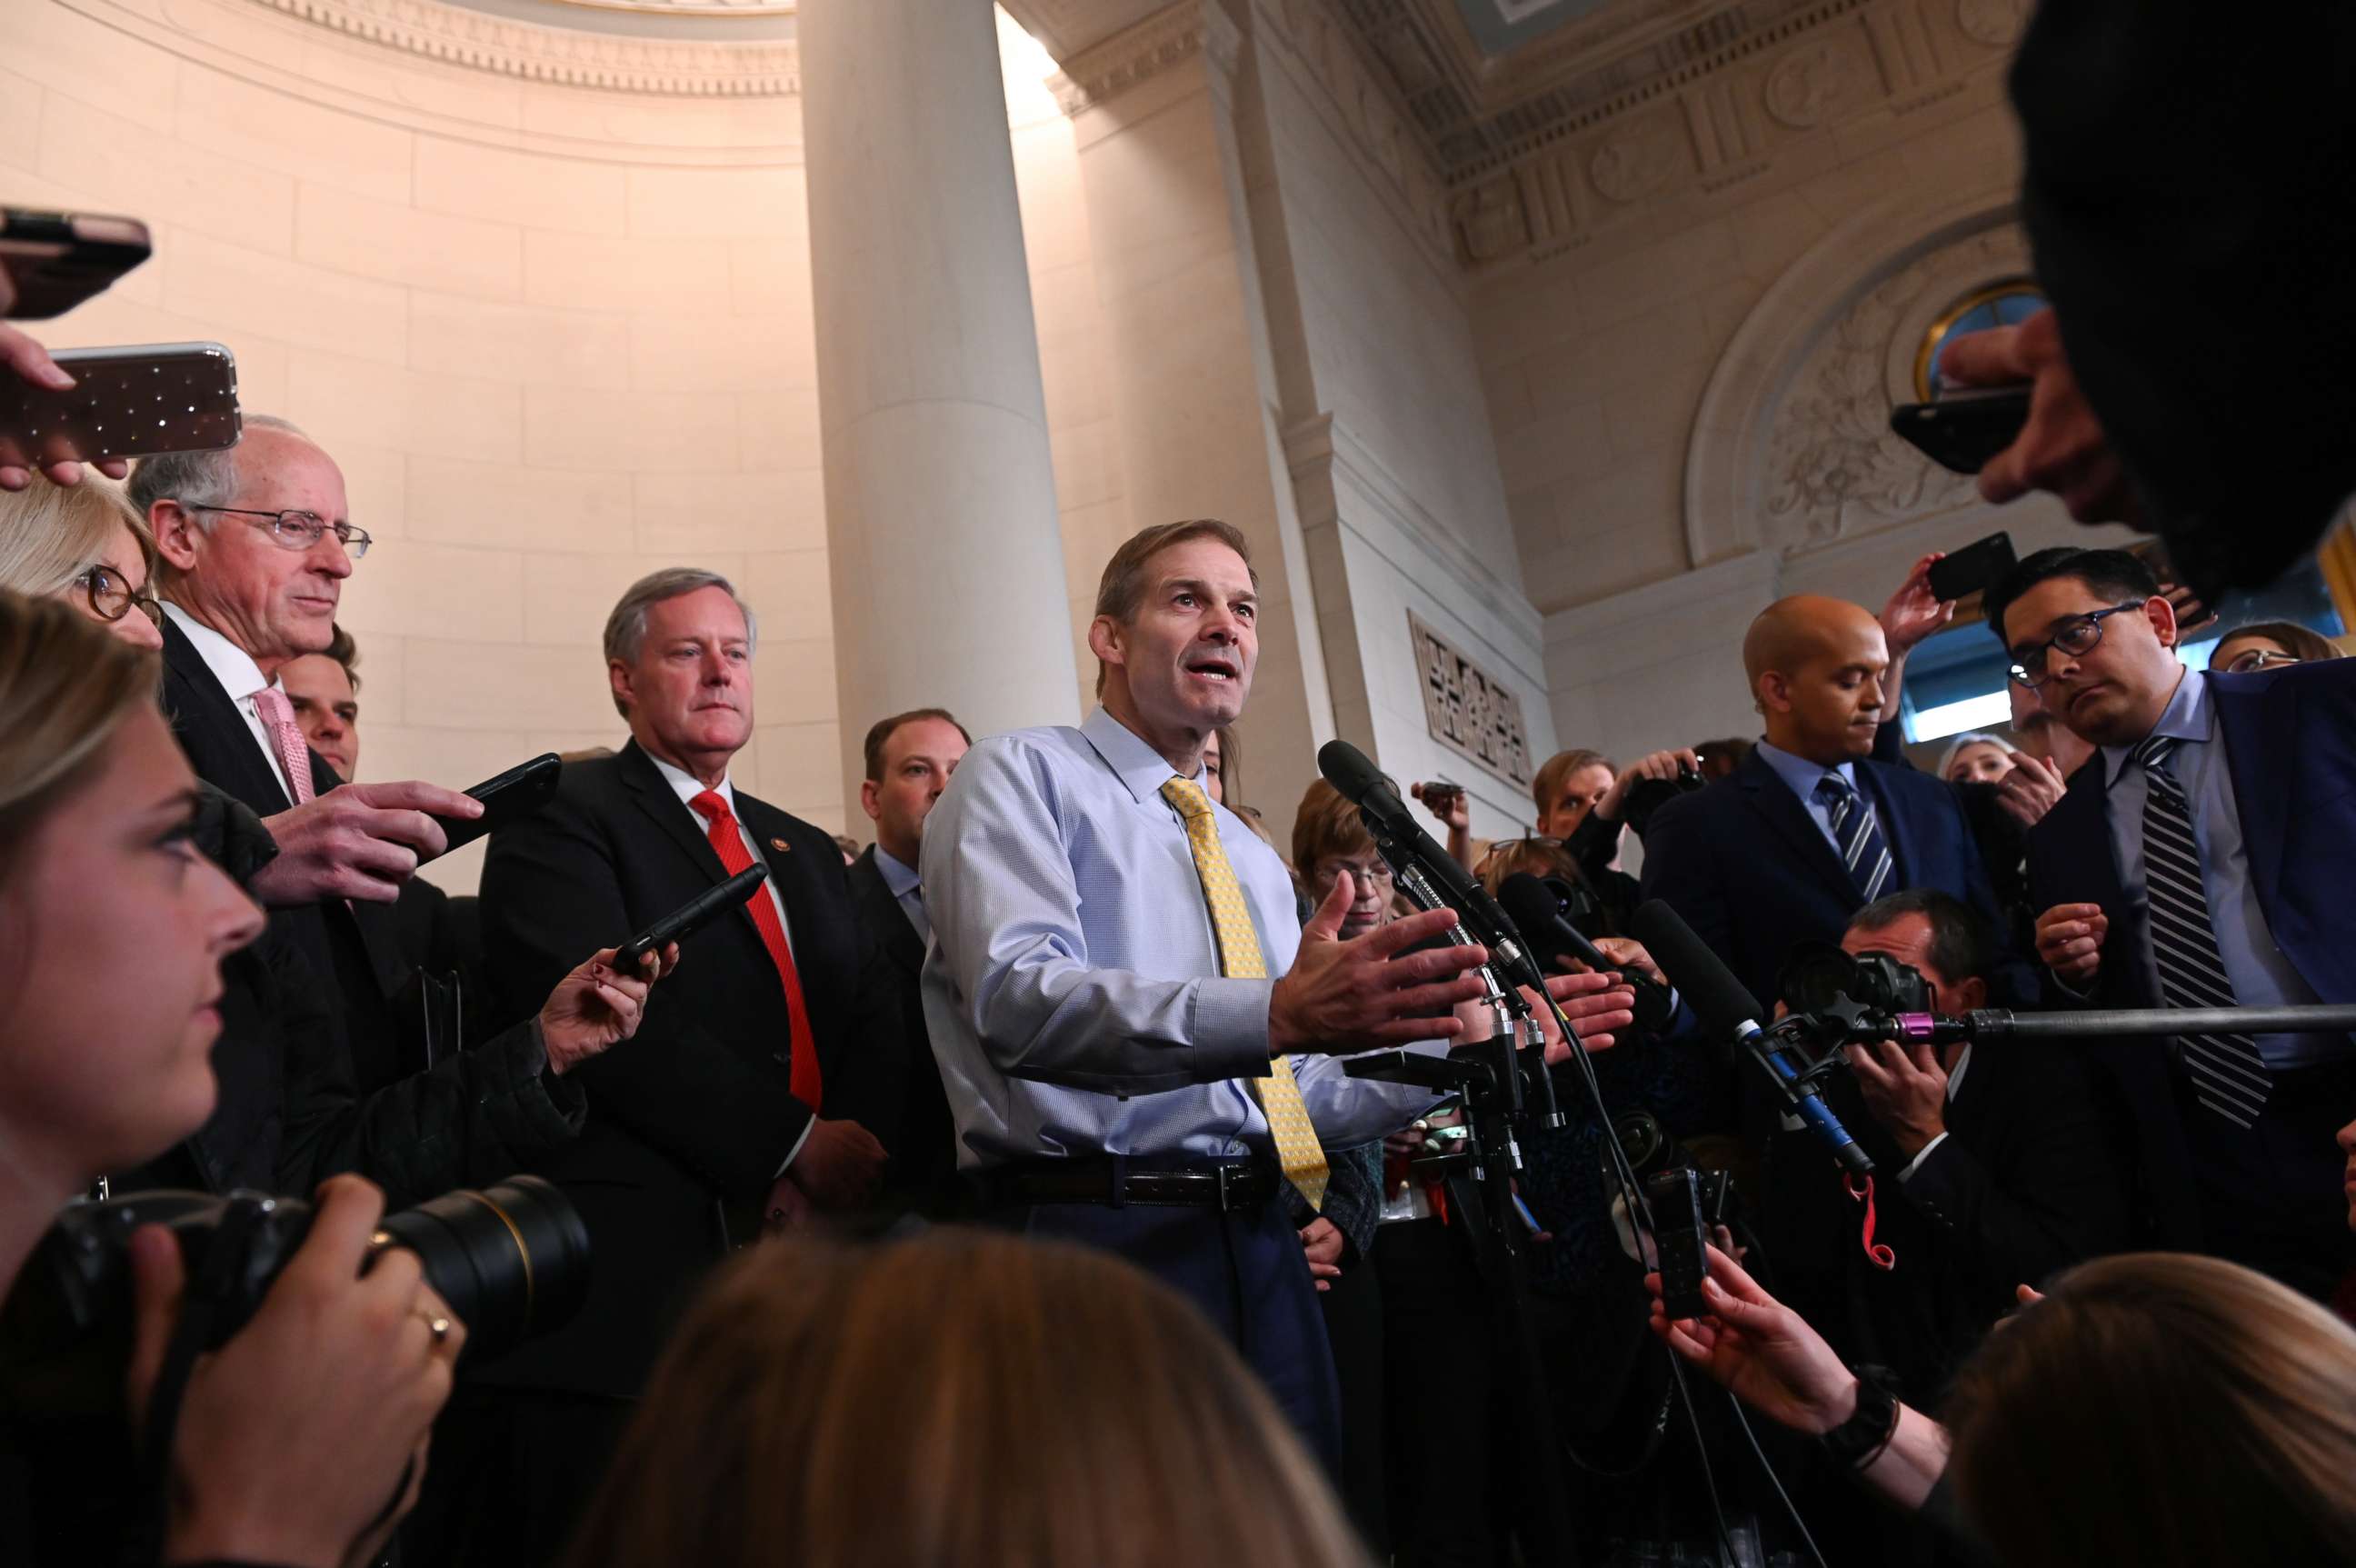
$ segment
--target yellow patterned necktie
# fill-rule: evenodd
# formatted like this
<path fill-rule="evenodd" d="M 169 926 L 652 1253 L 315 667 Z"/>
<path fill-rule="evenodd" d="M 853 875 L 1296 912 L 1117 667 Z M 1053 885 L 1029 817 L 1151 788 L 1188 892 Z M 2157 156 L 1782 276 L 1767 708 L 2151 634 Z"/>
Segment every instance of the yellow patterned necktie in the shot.
<path fill-rule="evenodd" d="M 1173 776 L 1160 792 L 1181 813 L 1218 943 L 1223 976 L 1233 978 L 1266 978 L 1267 969 L 1242 890 L 1221 844 L 1210 800 L 1198 784 Z M 1313 1209 L 1321 1209 L 1330 1173 L 1323 1149 L 1286 1056 L 1273 1058 L 1269 1079 L 1251 1081 L 1271 1130 L 1283 1173 Z"/>

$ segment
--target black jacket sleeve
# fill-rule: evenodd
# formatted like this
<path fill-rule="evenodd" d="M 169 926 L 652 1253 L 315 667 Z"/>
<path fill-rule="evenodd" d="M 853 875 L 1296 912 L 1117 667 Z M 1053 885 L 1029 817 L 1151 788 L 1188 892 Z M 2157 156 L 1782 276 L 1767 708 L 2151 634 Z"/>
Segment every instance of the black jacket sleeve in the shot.
<path fill-rule="evenodd" d="M 546 1054 L 536 1018 L 513 1026 L 476 1049 L 455 1053 L 431 1069 L 363 1096 L 355 1088 L 351 1060 L 336 1021 L 327 1010 L 287 996 L 285 1127 L 276 1171 L 279 1190 L 306 1193 L 330 1175 L 356 1172 L 385 1188 L 389 1208 L 410 1206 L 457 1187 L 477 1187 L 510 1176 L 577 1134 L 585 1120 L 585 1101 L 578 1085 L 546 1073 Z"/>
<path fill-rule="evenodd" d="M 683 983 L 668 981 L 651 996 L 636 1036 L 576 1069 L 599 1122 L 620 1128 L 697 1175 L 724 1197 L 754 1202 L 765 1196 L 801 1139 L 813 1112 L 789 1093 L 790 1067 L 782 1056 L 726 1040 L 669 989 L 696 983 L 694 957 L 682 961 Z M 494 833 L 482 881 L 481 909 L 491 983 L 511 1017 L 537 1008 L 558 979 L 598 950 L 626 940 L 636 928 L 605 830 L 581 799 L 561 791 L 546 808 Z"/>
<path fill-rule="evenodd" d="M 2007 1073 L 2005 1082 L 1978 1086 L 2008 1096 L 2000 1113 L 2013 1122 L 2012 1136 L 1988 1159 L 1975 1152 L 1973 1141 L 1950 1133 L 1901 1184 L 1905 1199 L 1941 1227 L 1965 1278 L 1987 1286 L 1989 1299 L 2002 1305 L 2018 1283 L 2038 1284 L 2057 1270 L 2127 1245 L 2131 1214 L 2126 1160 L 2115 1125 L 2082 1071 L 2048 1062 L 2034 1075 Z M 1968 1072 L 1997 1064 L 1976 1059 Z"/>

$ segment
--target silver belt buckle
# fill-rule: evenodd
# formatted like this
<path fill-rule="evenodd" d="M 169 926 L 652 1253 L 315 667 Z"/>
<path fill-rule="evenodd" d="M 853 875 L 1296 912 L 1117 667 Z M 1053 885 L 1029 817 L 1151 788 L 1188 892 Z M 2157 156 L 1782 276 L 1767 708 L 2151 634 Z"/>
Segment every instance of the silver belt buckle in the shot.
<path fill-rule="evenodd" d="M 1234 1206 L 1230 1197 L 1230 1176 L 1240 1167 L 1223 1164 L 1215 1167 L 1215 1176 L 1219 1212 L 1225 1213 L 1231 1212 Z"/>

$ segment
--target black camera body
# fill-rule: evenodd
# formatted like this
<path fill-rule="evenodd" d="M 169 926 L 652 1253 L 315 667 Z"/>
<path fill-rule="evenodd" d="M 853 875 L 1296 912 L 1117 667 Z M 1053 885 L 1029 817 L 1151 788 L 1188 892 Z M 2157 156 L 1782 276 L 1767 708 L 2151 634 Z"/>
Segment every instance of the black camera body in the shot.
<path fill-rule="evenodd" d="M 241 1191 L 226 1196 L 160 1189 L 70 1206 L 58 1216 L 0 1310 L 0 1405 L 15 1418 L 119 1424 L 133 1316 L 129 1238 L 142 1226 L 161 1225 L 176 1237 L 189 1282 L 211 1281 L 205 1348 L 218 1348 L 247 1324 L 310 1231 L 314 1211 L 309 1202 Z M 591 1241 L 578 1213 L 558 1189 L 540 1176 L 519 1176 L 480 1191 L 458 1189 L 381 1220 L 369 1259 L 398 1247 L 417 1255 L 426 1280 L 468 1330 L 466 1356 L 491 1359 L 570 1318 L 586 1294 Z M 235 1256 L 215 1257 L 220 1247 L 235 1247 Z"/>
<path fill-rule="evenodd" d="M 1934 1010 L 1930 984 L 1919 972 L 1881 952 L 1852 955 L 1829 942 L 1811 941 L 1795 944 L 1779 974 L 1779 993 L 1793 1014 L 1835 1014 L 1852 1008 L 1862 1014 L 1927 1013 Z"/>
<path fill-rule="evenodd" d="M 1633 783 L 1622 799 L 1622 816 L 1624 822 L 1634 829 L 1641 839 L 1646 834 L 1652 816 L 1664 805 L 1683 794 L 1706 788 L 1708 780 L 1692 768 L 1681 767 L 1674 779 L 1643 779 Z"/>

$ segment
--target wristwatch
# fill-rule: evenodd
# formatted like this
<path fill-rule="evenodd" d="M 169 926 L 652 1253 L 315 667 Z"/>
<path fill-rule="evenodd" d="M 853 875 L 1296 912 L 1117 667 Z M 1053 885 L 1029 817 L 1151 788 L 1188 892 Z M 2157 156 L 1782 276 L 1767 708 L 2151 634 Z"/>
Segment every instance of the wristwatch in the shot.
<path fill-rule="evenodd" d="M 1893 1435 L 1899 1418 L 1899 1402 L 1888 1385 L 1893 1375 L 1886 1369 L 1867 1365 L 1851 1368 L 1858 1380 L 1855 1409 L 1848 1419 L 1818 1437 L 1821 1444 L 1833 1458 L 1849 1469 L 1860 1469 L 1885 1450 Z"/>

